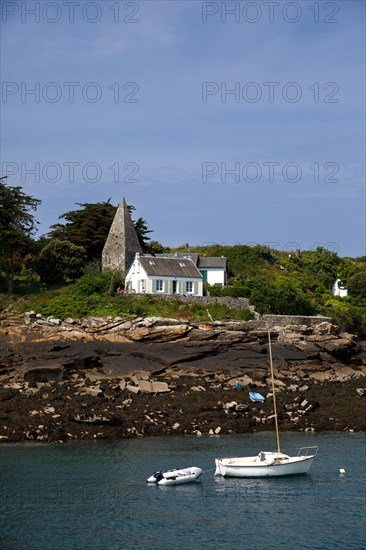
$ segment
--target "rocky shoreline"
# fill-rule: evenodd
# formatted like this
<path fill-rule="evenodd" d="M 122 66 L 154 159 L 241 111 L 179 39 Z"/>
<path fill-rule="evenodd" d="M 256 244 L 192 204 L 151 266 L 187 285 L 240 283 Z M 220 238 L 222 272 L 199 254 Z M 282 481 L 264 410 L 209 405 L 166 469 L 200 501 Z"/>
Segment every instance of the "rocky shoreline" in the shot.
<path fill-rule="evenodd" d="M 273 430 L 274 420 L 269 378 L 267 326 L 271 327 L 272 344 L 280 430 L 292 431 L 366 431 L 366 342 L 360 341 L 352 334 L 343 333 L 326 318 L 267 316 L 246 322 L 211 323 L 206 325 L 192 325 L 186 320 L 138 317 L 70 319 L 62 321 L 30 312 L 19 317 L 4 315 L 0 322 L 0 339 L 2 343 L 0 355 L 0 434 L 5 442 L 30 440 L 62 442 L 75 439 L 118 438 L 194 434 L 198 436 Z M 249 389 L 258 391 L 268 398 L 263 404 L 251 403 L 248 394 Z"/>

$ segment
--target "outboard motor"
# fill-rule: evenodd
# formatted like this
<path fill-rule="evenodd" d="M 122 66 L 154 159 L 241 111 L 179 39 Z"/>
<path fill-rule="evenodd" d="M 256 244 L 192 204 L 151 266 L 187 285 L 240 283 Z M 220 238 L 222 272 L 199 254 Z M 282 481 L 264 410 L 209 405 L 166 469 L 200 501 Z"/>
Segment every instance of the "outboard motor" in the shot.
<path fill-rule="evenodd" d="M 163 472 L 161 471 L 157 471 L 156 473 L 155 471 L 153 475 L 157 482 L 157 483 L 162 479 L 163 479 L 164 475 L 163 477 Z"/>

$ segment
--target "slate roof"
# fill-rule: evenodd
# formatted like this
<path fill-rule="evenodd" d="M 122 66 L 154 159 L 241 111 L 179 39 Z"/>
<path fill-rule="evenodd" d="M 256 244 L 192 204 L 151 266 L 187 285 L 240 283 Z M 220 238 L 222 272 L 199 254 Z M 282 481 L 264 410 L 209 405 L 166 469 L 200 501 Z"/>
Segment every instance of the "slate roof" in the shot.
<path fill-rule="evenodd" d="M 197 266 L 199 257 L 198 253 L 194 253 L 186 252 L 184 253 L 162 253 L 156 254 L 157 257 L 174 258 L 179 258 L 181 259 L 186 258 L 190 258 Z"/>
<path fill-rule="evenodd" d="M 166 253 L 156 254 L 157 257 L 163 258 L 179 258 L 181 259 L 186 258 L 190 258 L 194 262 L 198 269 L 216 268 L 227 269 L 227 257 L 200 257 L 198 253 L 184 252 L 186 253 Z"/>
<path fill-rule="evenodd" d="M 140 261 L 142 266 L 148 275 L 162 277 L 166 276 L 171 277 L 191 278 L 202 279 L 202 275 L 201 274 L 192 260 L 187 258 L 170 258 L 154 256 L 140 256 Z"/>
<path fill-rule="evenodd" d="M 199 269 L 210 268 L 221 268 L 226 269 L 227 263 L 227 258 L 225 257 L 199 257 L 198 263 L 198 267 Z"/>

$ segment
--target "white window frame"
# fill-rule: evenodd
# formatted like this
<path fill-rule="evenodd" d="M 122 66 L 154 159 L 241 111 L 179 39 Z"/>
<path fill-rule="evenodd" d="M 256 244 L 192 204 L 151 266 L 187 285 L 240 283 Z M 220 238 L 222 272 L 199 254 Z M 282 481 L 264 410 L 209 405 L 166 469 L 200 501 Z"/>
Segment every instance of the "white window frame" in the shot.
<path fill-rule="evenodd" d="M 163 292 L 164 290 L 164 281 L 161 279 L 157 279 L 156 282 L 156 292 Z"/>
<path fill-rule="evenodd" d="M 191 281 L 186 281 L 186 293 L 189 294 L 193 293 L 193 282 Z"/>

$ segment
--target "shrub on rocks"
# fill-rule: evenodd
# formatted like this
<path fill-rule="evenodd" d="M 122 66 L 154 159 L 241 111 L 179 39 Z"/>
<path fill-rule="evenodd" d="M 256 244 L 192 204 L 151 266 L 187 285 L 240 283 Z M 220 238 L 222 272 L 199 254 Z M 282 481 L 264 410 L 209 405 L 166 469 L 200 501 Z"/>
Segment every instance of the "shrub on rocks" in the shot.
<path fill-rule="evenodd" d="M 106 290 L 107 281 L 105 275 L 100 277 L 94 276 L 90 274 L 85 274 L 76 282 L 73 288 L 73 296 L 90 296 L 97 293 L 100 293 Z"/>

